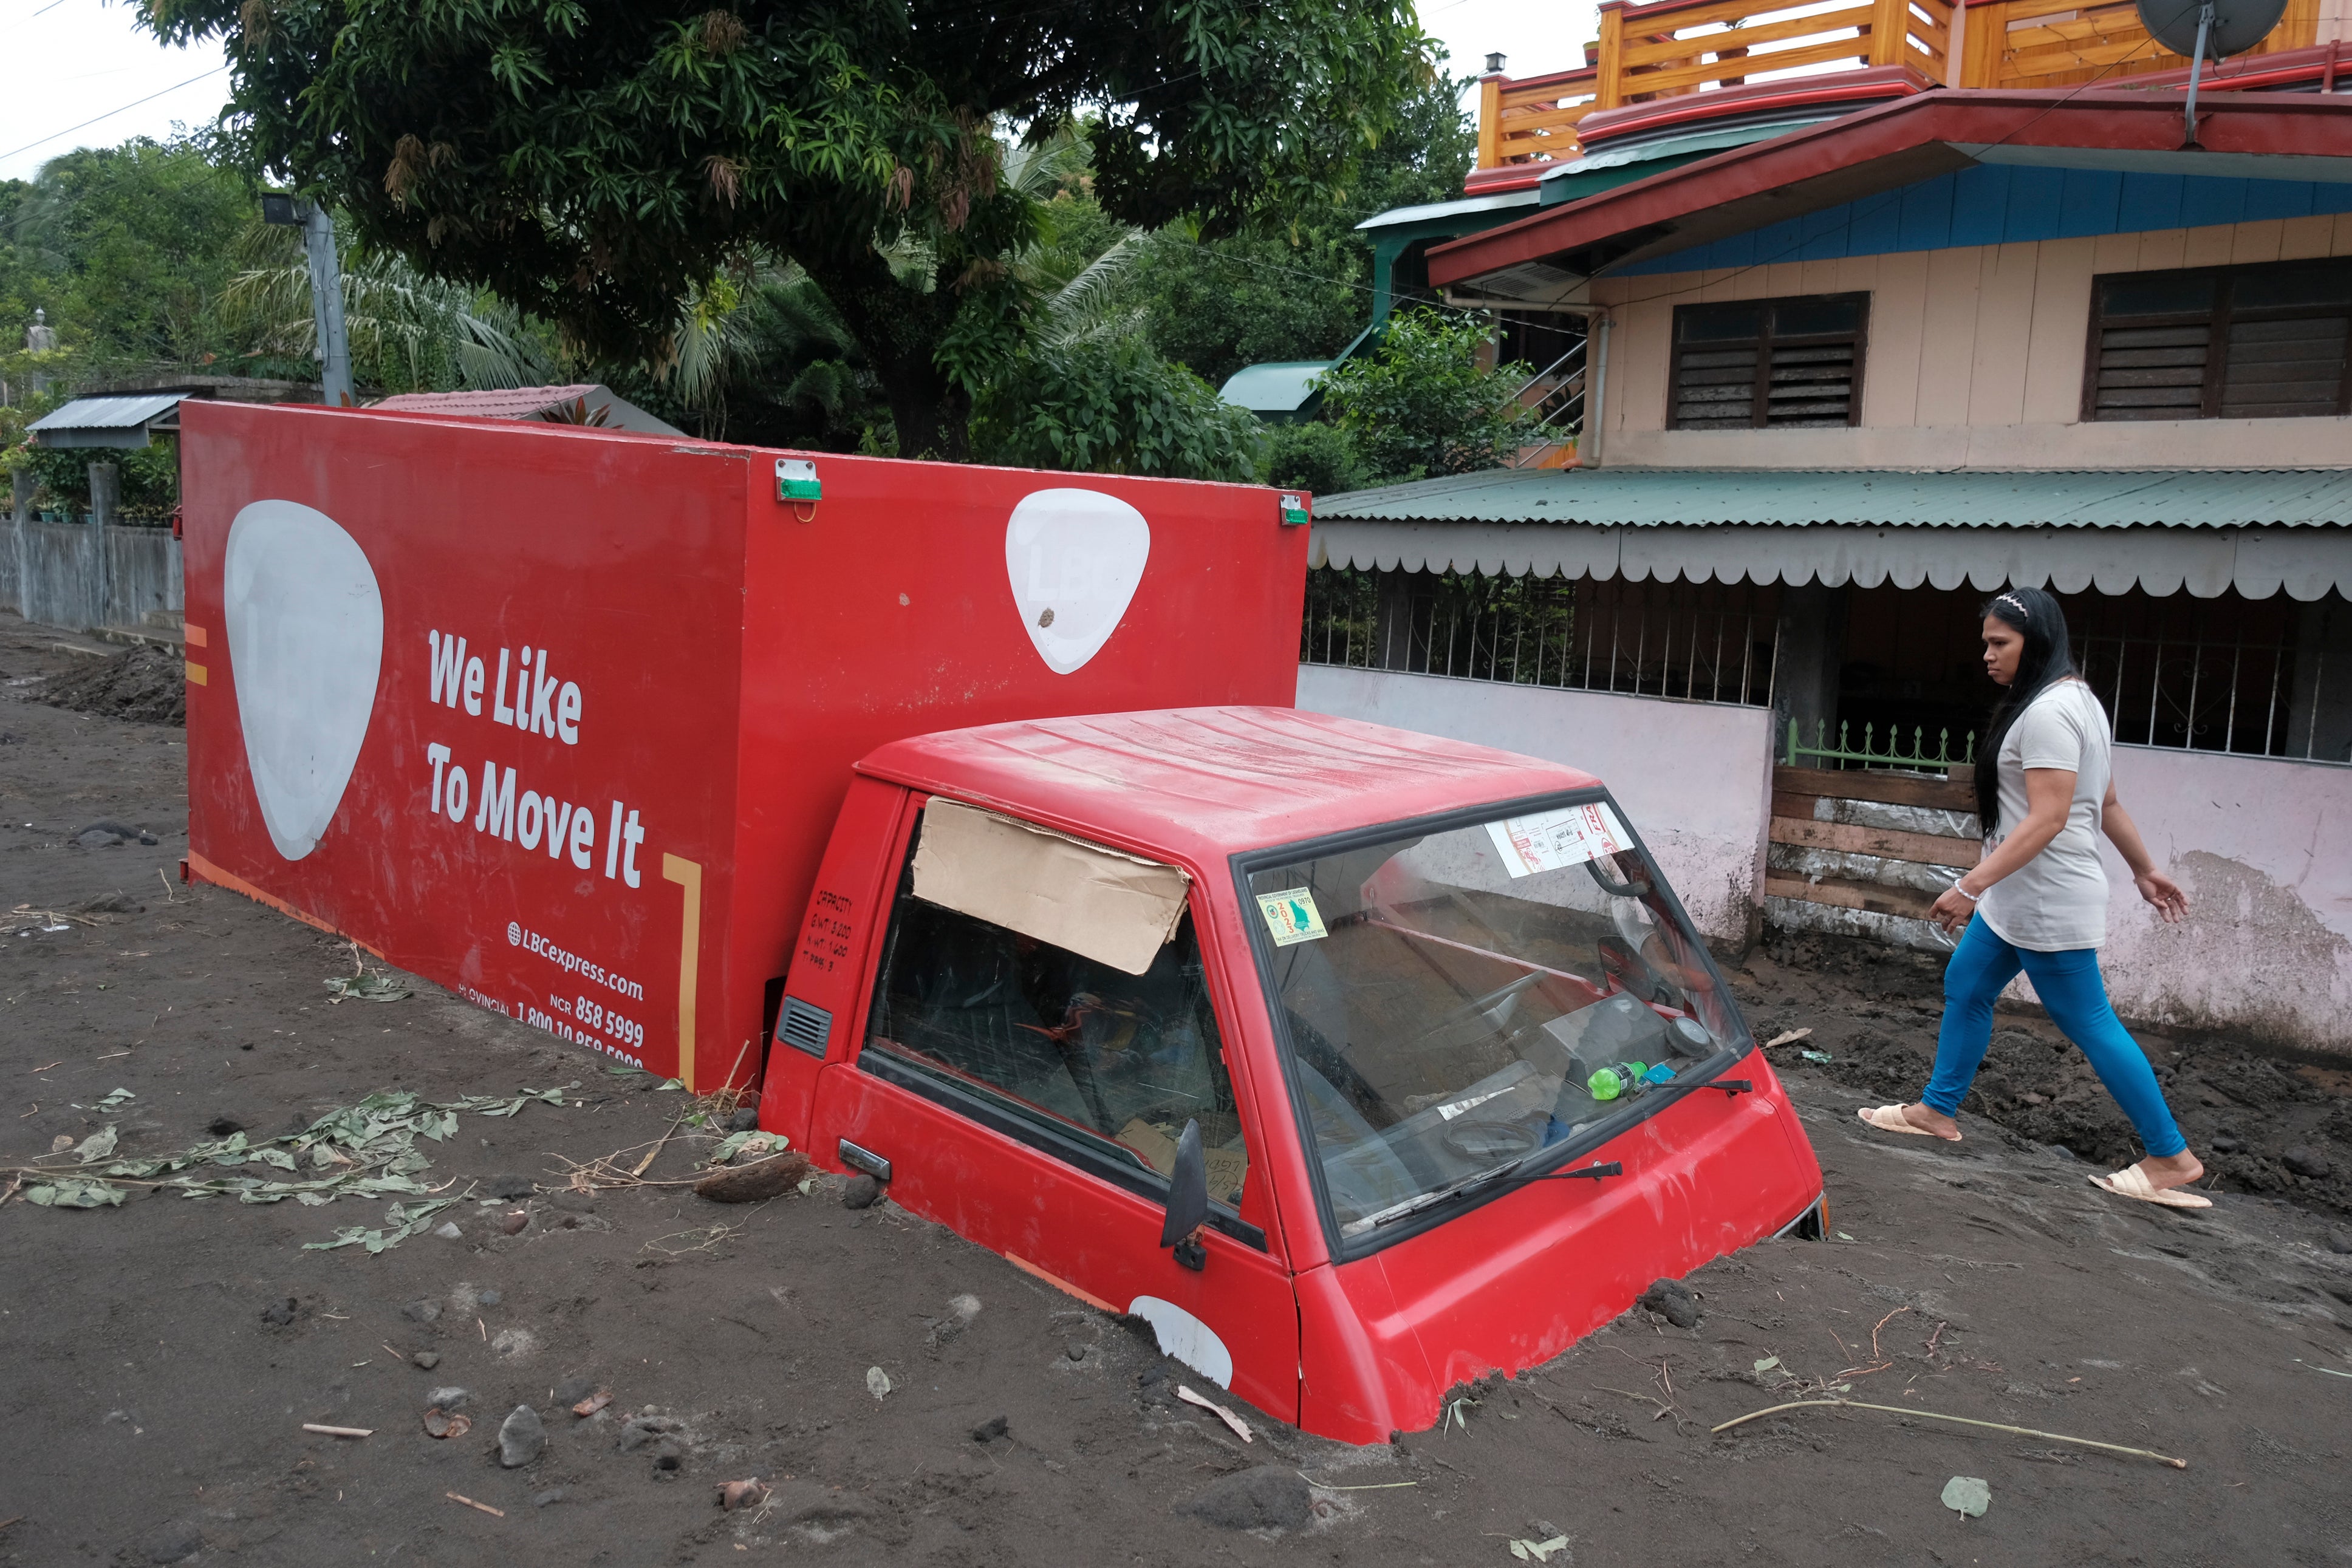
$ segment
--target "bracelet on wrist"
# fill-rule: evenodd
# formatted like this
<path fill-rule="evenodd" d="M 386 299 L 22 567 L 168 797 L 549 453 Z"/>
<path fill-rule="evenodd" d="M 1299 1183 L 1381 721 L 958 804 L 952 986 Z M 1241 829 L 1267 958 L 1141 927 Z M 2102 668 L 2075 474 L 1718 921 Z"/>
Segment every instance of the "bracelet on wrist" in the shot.
<path fill-rule="evenodd" d="M 1970 893 L 1956 882 L 1951 889 L 1972 904 L 1978 904 L 1980 900 L 1980 895 Z"/>

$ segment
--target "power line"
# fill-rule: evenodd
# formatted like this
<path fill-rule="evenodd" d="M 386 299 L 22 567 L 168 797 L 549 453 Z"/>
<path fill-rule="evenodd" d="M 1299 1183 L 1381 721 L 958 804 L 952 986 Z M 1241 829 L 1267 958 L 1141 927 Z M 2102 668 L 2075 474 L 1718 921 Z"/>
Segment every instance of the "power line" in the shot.
<path fill-rule="evenodd" d="M 4 153 L 0 153 L 0 162 L 9 159 L 152 101 L 227 70 L 226 61 L 220 65 L 179 83 L 66 129 L 57 131 Z"/>

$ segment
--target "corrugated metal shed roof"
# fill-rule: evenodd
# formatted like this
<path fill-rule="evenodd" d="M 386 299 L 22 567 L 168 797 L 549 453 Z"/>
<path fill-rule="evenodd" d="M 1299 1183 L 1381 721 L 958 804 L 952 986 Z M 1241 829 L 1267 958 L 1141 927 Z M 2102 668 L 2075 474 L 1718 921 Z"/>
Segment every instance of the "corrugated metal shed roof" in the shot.
<path fill-rule="evenodd" d="M 27 426 L 30 432 L 140 428 L 157 416 L 173 409 L 182 399 L 178 392 L 75 398 Z"/>
<path fill-rule="evenodd" d="M 1433 522 L 1553 522 L 1612 527 L 1695 526 L 1999 528 L 2340 526 L 2352 522 L 2352 470 L 1906 473 L 1880 471 L 1604 470 L 1499 470 L 1316 498 L 1316 518 Z"/>
<path fill-rule="evenodd" d="M 1335 360 L 1271 362 L 1245 366 L 1230 376 L 1218 393 L 1222 401 L 1258 413 L 1295 413 L 1317 395 L 1316 381 L 1339 361 Z"/>
<path fill-rule="evenodd" d="M 604 428 L 669 436 L 683 436 L 685 433 L 648 413 L 598 382 L 568 385 L 395 394 L 373 402 L 367 406 L 385 411 L 431 413 L 468 418 L 532 421 L 555 409 L 583 401 L 590 412 L 604 412 Z"/>

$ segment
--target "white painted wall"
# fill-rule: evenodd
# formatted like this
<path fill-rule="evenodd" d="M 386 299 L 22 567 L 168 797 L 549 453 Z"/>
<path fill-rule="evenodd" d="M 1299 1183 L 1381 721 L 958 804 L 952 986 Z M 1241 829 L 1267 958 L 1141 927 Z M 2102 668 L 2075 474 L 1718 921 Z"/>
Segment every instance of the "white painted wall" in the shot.
<path fill-rule="evenodd" d="M 1550 689 L 1395 673 L 1305 665 L 1299 671 L 1297 707 L 1517 751 L 1586 770 L 1607 784 L 1704 936 L 1727 948 L 1743 947 L 1759 927 L 1769 793 L 1771 716 L 1769 709 Z"/>
<path fill-rule="evenodd" d="M 2139 897 L 2113 846 L 2104 846 L 2114 894 L 2102 967 L 2117 1009 L 2126 1019 L 2242 1030 L 2308 1048 L 2352 1051 L 2352 767 L 2118 746 L 2112 771 L 2118 798 L 2141 829 L 2153 856 L 2191 895 L 2190 917 L 2179 925 L 2165 926 Z"/>

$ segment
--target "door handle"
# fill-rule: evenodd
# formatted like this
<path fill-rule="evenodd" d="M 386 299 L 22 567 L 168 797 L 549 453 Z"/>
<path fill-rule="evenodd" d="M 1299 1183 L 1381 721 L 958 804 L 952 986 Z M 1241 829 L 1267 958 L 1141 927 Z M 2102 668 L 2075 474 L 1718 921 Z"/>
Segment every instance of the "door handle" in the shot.
<path fill-rule="evenodd" d="M 858 1145 L 845 1137 L 838 1143 L 838 1155 L 843 1165 L 873 1177 L 877 1181 L 886 1185 L 891 1180 L 892 1167 L 890 1161 Z"/>

